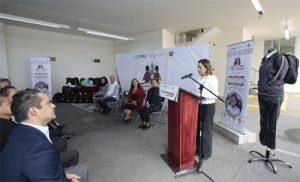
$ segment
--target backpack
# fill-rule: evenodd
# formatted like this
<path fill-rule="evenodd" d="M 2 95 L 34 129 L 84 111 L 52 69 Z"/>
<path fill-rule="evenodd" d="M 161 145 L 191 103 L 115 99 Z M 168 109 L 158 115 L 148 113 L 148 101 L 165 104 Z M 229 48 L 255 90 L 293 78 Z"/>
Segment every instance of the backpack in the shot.
<path fill-rule="evenodd" d="M 67 79 L 66 77 L 66 84 L 71 83 L 72 83 L 72 78 L 68 77 Z"/>
<path fill-rule="evenodd" d="M 101 78 L 95 78 L 95 82 L 94 85 L 99 86 L 101 86 Z"/>
<path fill-rule="evenodd" d="M 289 66 L 288 70 L 284 79 L 284 83 L 291 84 L 295 84 L 297 81 L 298 74 L 299 60 L 298 58 L 291 54 L 287 54 L 283 53 L 282 55 L 284 55 L 287 60 L 287 61 L 289 65 Z"/>
<path fill-rule="evenodd" d="M 71 80 L 73 81 L 72 85 L 81 85 L 79 83 L 79 79 L 76 77 L 75 77 Z"/>
<path fill-rule="evenodd" d="M 79 103 L 84 103 L 85 101 L 85 93 L 81 93 L 80 95 L 79 93 L 79 100 L 78 98 Z"/>
<path fill-rule="evenodd" d="M 66 99 L 68 94 L 67 93 L 63 93 L 62 95 L 61 102 L 66 102 Z"/>
<path fill-rule="evenodd" d="M 61 102 L 62 96 L 62 94 L 58 92 L 59 93 L 54 94 L 53 99 L 52 98 L 53 102 L 57 102 L 55 103 L 60 102 Z"/>
<path fill-rule="evenodd" d="M 72 95 L 74 94 L 67 94 L 66 97 L 66 101 L 64 102 L 69 103 L 73 102 L 72 101 L 72 97 L 74 97 Z"/>
<path fill-rule="evenodd" d="M 79 101 L 79 94 L 78 93 L 74 93 L 72 96 L 72 102 L 74 103 L 78 103 Z"/>
<path fill-rule="evenodd" d="M 83 102 L 88 103 L 92 102 L 92 94 L 90 93 L 86 93 L 85 96 L 85 101 Z"/>

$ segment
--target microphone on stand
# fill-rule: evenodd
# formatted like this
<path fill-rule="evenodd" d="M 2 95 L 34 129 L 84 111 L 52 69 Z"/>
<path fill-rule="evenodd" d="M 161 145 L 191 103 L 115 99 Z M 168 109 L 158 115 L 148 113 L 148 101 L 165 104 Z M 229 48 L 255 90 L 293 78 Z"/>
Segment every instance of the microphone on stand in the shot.
<path fill-rule="evenodd" d="M 194 75 L 192 74 L 194 73 L 189 73 L 191 74 L 188 74 L 184 76 L 181 77 L 181 79 L 183 79 L 187 78 Z"/>

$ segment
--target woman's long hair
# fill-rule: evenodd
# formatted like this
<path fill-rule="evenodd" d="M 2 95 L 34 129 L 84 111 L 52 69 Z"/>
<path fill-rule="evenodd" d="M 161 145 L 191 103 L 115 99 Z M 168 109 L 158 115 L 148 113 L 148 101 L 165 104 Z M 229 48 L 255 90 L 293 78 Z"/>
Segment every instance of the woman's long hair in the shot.
<path fill-rule="evenodd" d="M 136 80 L 138 84 L 137 88 L 141 87 L 140 86 L 140 84 L 137 79 L 133 78 L 135 79 L 132 79 L 130 91 L 133 90 L 134 87 L 133 82 L 135 80 Z"/>
<path fill-rule="evenodd" d="M 101 85 L 102 87 L 106 85 L 107 83 L 108 85 L 108 81 L 106 77 L 104 75 L 101 79 L 101 81 L 100 79 Z M 102 81 L 102 78 L 106 81 L 105 82 L 103 85 Z"/>

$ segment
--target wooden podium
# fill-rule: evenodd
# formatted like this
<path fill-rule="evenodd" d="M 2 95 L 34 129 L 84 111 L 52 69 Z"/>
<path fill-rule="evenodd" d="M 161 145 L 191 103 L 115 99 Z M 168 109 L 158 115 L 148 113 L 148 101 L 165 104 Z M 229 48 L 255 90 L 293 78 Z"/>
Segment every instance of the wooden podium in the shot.
<path fill-rule="evenodd" d="M 186 90 L 179 88 L 179 94 L 178 103 L 170 100 L 168 102 L 168 153 L 160 155 L 173 171 L 178 175 L 194 169 L 198 166 L 198 162 L 194 160 L 195 152 L 196 135 L 197 127 L 198 113 L 199 101 L 199 97 Z"/>

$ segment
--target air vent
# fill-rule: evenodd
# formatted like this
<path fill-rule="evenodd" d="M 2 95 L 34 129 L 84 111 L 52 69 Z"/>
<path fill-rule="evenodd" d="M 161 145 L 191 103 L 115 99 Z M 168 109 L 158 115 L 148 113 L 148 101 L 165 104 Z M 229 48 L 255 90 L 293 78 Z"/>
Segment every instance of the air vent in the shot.
<path fill-rule="evenodd" d="M 203 29 L 197 29 L 199 30 L 194 30 L 186 32 L 175 34 L 175 43 L 188 42 L 192 41 L 193 36 L 194 37 L 197 37 L 199 33 L 203 33 Z"/>

